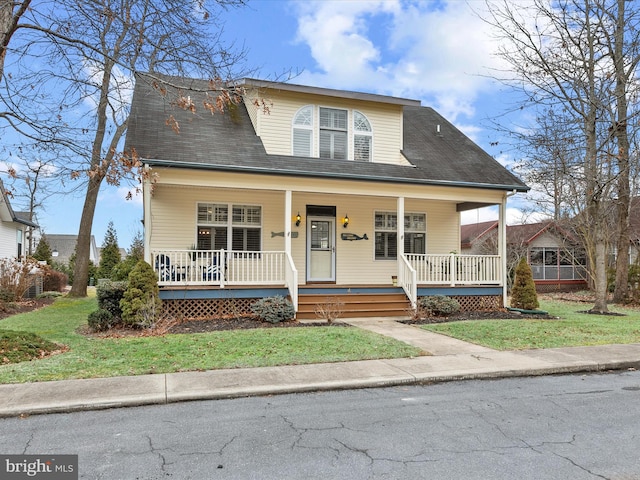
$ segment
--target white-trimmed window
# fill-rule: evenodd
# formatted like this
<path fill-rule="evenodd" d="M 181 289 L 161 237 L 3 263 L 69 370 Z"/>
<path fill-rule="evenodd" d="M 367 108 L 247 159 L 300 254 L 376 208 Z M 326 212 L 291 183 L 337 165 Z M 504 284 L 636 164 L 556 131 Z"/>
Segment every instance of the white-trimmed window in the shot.
<path fill-rule="evenodd" d="M 348 137 L 348 124 L 347 120 L 348 114 L 348 110 L 320 107 L 319 112 L 319 153 L 320 158 L 335 159 L 347 159 Z"/>
<path fill-rule="evenodd" d="M 308 105 L 299 109 L 293 119 L 292 136 L 292 154 L 295 156 L 303 156 L 308 157 L 312 156 L 313 136 L 313 105 Z"/>
<path fill-rule="evenodd" d="M 305 105 L 295 113 L 292 123 L 292 155 L 296 156 L 311 157 L 314 153 L 314 149 L 317 145 L 317 155 L 321 158 L 344 160 L 351 158 L 355 161 L 361 161 L 368 162 L 372 161 L 373 133 L 371 123 L 363 113 L 356 110 L 322 107 L 315 108 L 314 105 Z M 316 111 L 318 116 L 318 125 L 316 128 Z"/>
<path fill-rule="evenodd" d="M 394 212 L 375 212 L 374 228 L 375 242 L 375 259 L 380 260 L 397 258 L 397 214 Z M 425 254 L 426 250 L 426 214 L 422 213 L 406 213 L 404 217 L 404 225 L 405 229 L 404 242 L 404 249 L 405 253 Z"/>
<path fill-rule="evenodd" d="M 371 124 L 364 114 L 358 111 L 353 111 L 353 140 L 354 160 L 359 161 L 370 162 L 372 159 L 372 133 Z"/>
<path fill-rule="evenodd" d="M 240 205 L 199 203 L 197 217 L 197 250 L 215 250 L 224 249 L 229 250 L 230 244 L 233 251 L 261 251 L 261 207 L 252 205 Z"/>

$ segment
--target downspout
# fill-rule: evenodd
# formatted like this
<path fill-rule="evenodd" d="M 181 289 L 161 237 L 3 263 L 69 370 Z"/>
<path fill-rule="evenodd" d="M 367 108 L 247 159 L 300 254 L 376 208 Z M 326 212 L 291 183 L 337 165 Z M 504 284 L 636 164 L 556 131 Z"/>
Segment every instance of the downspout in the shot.
<path fill-rule="evenodd" d="M 153 265 L 151 255 L 150 244 L 151 246 L 151 232 L 152 228 L 151 213 L 151 192 L 150 171 L 151 169 L 148 164 L 144 164 L 144 169 L 145 175 L 144 175 L 142 184 L 143 188 L 143 221 L 142 219 L 144 236 L 144 259 L 148 264 Z"/>
<path fill-rule="evenodd" d="M 503 307 L 507 307 L 507 299 L 508 295 L 507 288 L 508 284 L 507 277 L 507 250 L 506 227 L 506 210 L 508 198 L 518 193 L 515 189 L 511 192 L 507 192 L 504 196 L 499 208 L 499 250 L 501 262 L 502 279 L 503 287 Z"/>

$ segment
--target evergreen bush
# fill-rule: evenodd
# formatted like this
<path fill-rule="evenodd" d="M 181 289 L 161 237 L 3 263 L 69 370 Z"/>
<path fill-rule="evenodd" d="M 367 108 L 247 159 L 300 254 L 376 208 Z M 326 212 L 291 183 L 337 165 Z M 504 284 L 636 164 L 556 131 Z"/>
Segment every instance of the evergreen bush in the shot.
<path fill-rule="evenodd" d="M 98 308 L 106 310 L 110 312 L 117 322 L 122 318 L 122 311 L 120 307 L 120 302 L 123 297 L 128 284 L 127 282 L 107 281 L 96 287 L 96 289 L 98 304 Z"/>
<path fill-rule="evenodd" d="M 154 326 L 162 311 L 162 303 L 159 295 L 159 291 L 156 274 L 151 266 L 146 262 L 141 259 L 136 265 L 129 275 L 128 286 L 120 303 L 120 307 L 122 311 L 122 320 L 125 325 L 147 328 Z"/>
<path fill-rule="evenodd" d="M 418 309 L 420 315 L 429 316 L 447 316 L 458 312 L 461 308 L 460 304 L 453 298 L 443 295 L 435 295 L 431 296 L 426 296 L 418 298 Z"/>
<path fill-rule="evenodd" d="M 295 310 L 291 302 L 286 298 L 276 295 L 278 296 L 269 297 L 258 300 L 251 305 L 251 309 L 261 320 L 273 323 L 277 323 L 293 319 L 295 315 Z"/>
<path fill-rule="evenodd" d="M 531 269 L 524 256 L 520 261 L 516 269 L 514 283 L 511 292 L 511 307 L 527 310 L 533 310 L 538 308 L 539 304 Z"/>
<path fill-rule="evenodd" d="M 107 310 L 103 309 L 99 309 L 95 311 L 90 313 L 88 317 L 88 324 L 91 329 L 96 332 L 105 331 L 112 327 L 117 323 L 114 319 L 113 315 Z"/>

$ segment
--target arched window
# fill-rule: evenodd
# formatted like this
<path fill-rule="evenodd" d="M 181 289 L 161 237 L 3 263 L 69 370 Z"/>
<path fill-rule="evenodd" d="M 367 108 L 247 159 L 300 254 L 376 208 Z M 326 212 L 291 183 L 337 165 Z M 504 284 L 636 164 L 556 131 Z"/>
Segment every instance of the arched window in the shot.
<path fill-rule="evenodd" d="M 358 111 L 353 111 L 353 134 L 354 160 L 368 162 L 372 160 L 372 133 L 371 124 L 364 114 Z"/>
<path fill-rule="evenodd" d="M 308 105 L 299 109 L 295 115 L 293 120 L 292 131 L 292 154 L 295 156 L 303 156 L 308 157 L 312 156 L 313 122 L 313 105 Z"/>

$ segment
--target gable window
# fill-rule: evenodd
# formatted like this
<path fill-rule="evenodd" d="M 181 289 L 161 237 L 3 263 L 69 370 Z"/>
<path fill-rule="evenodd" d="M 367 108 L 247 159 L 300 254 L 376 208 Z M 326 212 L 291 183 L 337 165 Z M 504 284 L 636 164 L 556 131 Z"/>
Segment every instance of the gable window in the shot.
<path fill-rule="evenodd" d="M 361 112 L 355 111 L 353 112 L 354 150 L 354 161 L 363 161 L 367 162 L 372 160 L 372 156 L 371 148 L 372 144 L 372 131 L 370 123 L 366 117 Z"/>
<path fill-rule="evenodd" d="M 397 259 L 397 215 L 393 212 L 376 212 L 374 224 L 375 238 L 375 259 Z M 426 215 L 423 213 L 407 213 L 404 218 L 405 233 L 404 244 L 404 249 L 405 253 L 423 254 L 426 252 Z"/>
<path fill-rule="evenodd" d="M 261 206 L 199 203 L 197 217 L 197 250 L 218 250 L 223 249 L 237 251 L 261 251 Z"/>
<path fill-rule="evenodd" d="M 347 125 L 347 110 L 321 107 L 319 111 L 320 115 L 319 120 L 319 146 L 320 158 L 337 159 L 347 159 L 348 132 Z"/>
<path fill-rule="evenodd" d="M 312 156 L 313 134 L 313 105 L 307 105 L 298 110 L 298 111 L 294 117 L 292 132 L 292 152 L 294 156 L 303 156 L 308 157 Z"/>

